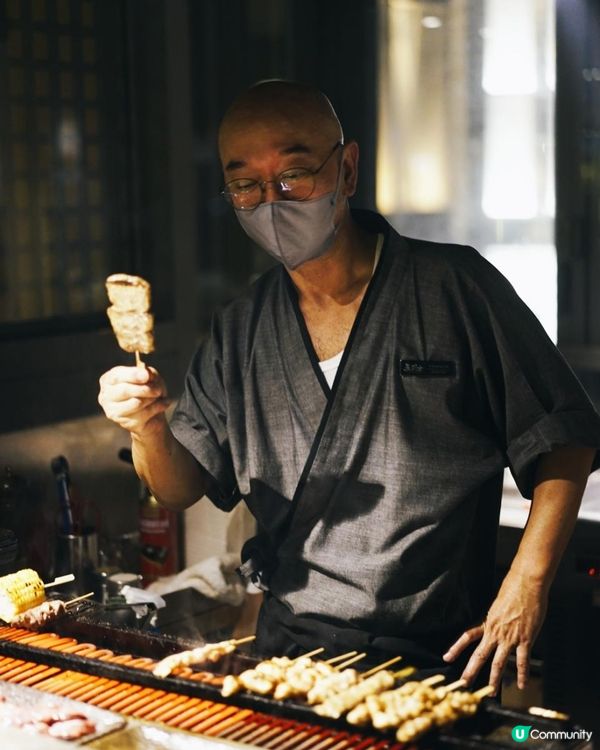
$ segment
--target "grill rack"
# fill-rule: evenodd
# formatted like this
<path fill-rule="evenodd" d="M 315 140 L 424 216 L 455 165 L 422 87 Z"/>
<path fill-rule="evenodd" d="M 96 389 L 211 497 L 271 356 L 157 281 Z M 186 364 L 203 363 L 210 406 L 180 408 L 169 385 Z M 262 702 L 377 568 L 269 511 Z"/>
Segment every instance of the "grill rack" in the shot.
<path fill-rule="evenodd" d="M 197 672 L 188 668 L 184 675 L 159 678 L 150 672 L 157 660 L 125 654 L 117 655 L 111 650 L 54 633 L 34 633 L 21 628 L 0 628 L 0 679 L 79 700 L 129 716 L 158 722 L 174 728 L 278 750 L 397 750 L 401 748 L 393 736 L 380 733 L 372 728 L 350 727 L 343 719 L 333 720 L 317 716 L 310 707 L 299 703 L 281 702 L 262 696 L 240 693 L 225 699 L 220 693 L 221 676 L 213 672 Z M 475 717 L 462 720 L 447 731 L 427 736 L 427 747 L 467 747 L 477 750 L 514 746 L 510 736 L 510 726 L 535 721 L 536 728 L 565 729 L 565 723 L 536 718 L 500 707 L 493 701 L 486 700 Z M 537 743 L 536 747 L 545 750 L 578 748 L 582 743 L 562 741 Z M 256 661 L 234 653 L 229 657 L 234 664 L 225 665 L 226 670 L 239 671 Z M 488 741 L 489 734 L 499 736 L 502 741 Z M 508 728 L 502 735 L 501 727 Z"/>

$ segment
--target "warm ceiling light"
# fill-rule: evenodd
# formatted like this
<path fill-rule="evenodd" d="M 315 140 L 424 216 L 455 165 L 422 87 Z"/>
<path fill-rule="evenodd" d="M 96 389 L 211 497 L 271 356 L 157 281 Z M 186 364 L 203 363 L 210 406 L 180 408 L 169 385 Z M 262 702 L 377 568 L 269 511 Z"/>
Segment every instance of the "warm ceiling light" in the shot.
<path fill-rule="evenodd" d="M 436 29 L 442 27 L 442 21 L 440 17 L 434 16 L 425 16 L 421 19 L 421 23 L 424 28 L 431 29 Z"/>

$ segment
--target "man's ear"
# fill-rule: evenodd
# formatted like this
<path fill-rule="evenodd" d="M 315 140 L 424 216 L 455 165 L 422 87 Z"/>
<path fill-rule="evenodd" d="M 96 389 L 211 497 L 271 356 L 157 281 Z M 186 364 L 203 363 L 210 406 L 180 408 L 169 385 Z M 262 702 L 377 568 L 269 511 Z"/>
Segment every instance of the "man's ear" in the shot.
<path fill-rule="evenodd" d="M 346 197 L 350 197 L 355 194 L 358 178 L 359 148 L 357 141 L 349 141 L 344 147 L 341 169 L 343 170 L 342 179 L 343 191 Z"/>

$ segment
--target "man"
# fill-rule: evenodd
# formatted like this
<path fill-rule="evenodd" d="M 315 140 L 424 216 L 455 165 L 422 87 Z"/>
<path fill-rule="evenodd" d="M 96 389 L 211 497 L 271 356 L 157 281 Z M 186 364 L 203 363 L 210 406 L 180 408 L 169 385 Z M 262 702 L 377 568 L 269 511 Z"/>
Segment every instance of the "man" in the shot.
<path fill-rule="evenodd" d="M 275 80 L 253 86 L 233 103 L 220 125 L 219 147 L 227 196 L 246 232 L 281 262 L 215 318 L 212 334 L 193 359 L 183 394 L 169 427 L 164 414 L 167 404 L 164 382 L 154 370 L 117 367 L 102 376 L 99 400 L 108 416 L 130 432 L 136 469 L 164 505 L 182 510 L 206 494 L 226 511 L 243 498 L 255 516 L 261 533 L 245 549 L 243 570 L 267 592 L 258 622 L 259 650 L 294 653 L 317 644 L 338 652 L 351 648 L 405 655 L 407 662 L 437 668 L 444 662 L 462 661 L 463 676 L 471 682 L 491 659 L 489 681 L 497 688 L 509 654 L 516 649 L 519 687 L 525 686 L 530 649 L 543 621 L 550 584 L 575 522 L 581 497 L 600 439 L 600 420 L 570 370 L 507 282 L 472 249 L 401 238 L 376 214 L 349 211 L 348 201 L 357 184 L 358 145 L 344 140 L 340 124 L 327 98 L 313 88 Z M 504 466 L 509 465 L 523 494 L 534 498 L 529 520 L 511 568 L 494 599 L 491 582 Z"/>

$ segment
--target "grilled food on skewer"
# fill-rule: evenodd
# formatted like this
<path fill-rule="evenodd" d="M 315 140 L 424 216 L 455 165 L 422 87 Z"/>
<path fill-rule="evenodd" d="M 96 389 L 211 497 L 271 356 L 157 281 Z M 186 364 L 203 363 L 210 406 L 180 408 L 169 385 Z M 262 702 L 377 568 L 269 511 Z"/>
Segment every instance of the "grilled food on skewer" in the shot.
<path fill-rule="evenodd" d="M 10 624 L 32 630 L 39 630 L 53 620 L 67 612 L 69 608 L 78 602 L 93 596 L 93 591 L 65 602 L 58 599 L 47 600 L 22 612 L 14 618 Z"/>
<path fill-rule="evenodd" d="M 153 669 L 153 674 L 160 677 L 166 677 L 179 667 L 208 662 L 216 663 L 225 655 L 234 651 L 237 648 L 233 641 L 223 641 L 223 642 L 212 644 L 205 644 L 204 646 L 170 655 L 161 660 Z"/>
<path fill-rule="evenodd" d="M 385 729 L 397 726 L 403 720 L 419 715 L 426 708 L 441 700 L 449 690 L 465 684 L 461 681 L 442 688 L 434 689 L 433 685 L 444 678 L 440 674 L 421 681 L 410 681 L 395 689 L 369 695 L 359 704 L 348 713 L 347 720 L 352 725 L 365 725 L 370 723 L 374 728 Z"/>
<path fill-rule="evenodd" d="M 44 584 L 37 572 L 30 568 L 26 568 L 0 578 L 0 619 L 11 624 L 15 618 L 27 610 L 44 602 L 46 598 Z"/>
<path fill-rule="evenodd" d="M 255 668 L 247 670 L 238 675 L 227 675 L 222 685 L 222 696 L 227 697 L 245 689 L 263 695 L 272 694 L 275 699 L 282 700 L 289 698 L 306 696 L 319 680 L 337 674 L 339 668 L 363 658 L 365 653 L 358 654 L 354 651 L 325 661 L 317 661 L 311 658 L 325 649 L 320 648 L 293 659 L 286 657 L 273 657 L 259 663 Z"/>
<path fill-rule="evenodd" d="M 241 644 L 254 640 L 255 636 L 244 637 L 246 638 L 228 640 L 217 643 L 209 643 L 197 648 L 169 655 L 156 664 L 153 670 L 153 674 L 160 677 L 166 677 L 176 669 L 180 667 L 207 662 L 216 663 L 227 654 L 231 653 Z"/>
<path fill-rule="evenodd" d="M 60 600 L 47 600 L 36 606 L 30 608 L 16 616 L 10 624 L 29 629 L 36 630 L 42 627 L 48 623 L 66 612 L 65 602 Z"/>
<path fill-rule="evenodd" d="M 154 343 L 153 330 L 154 320 L 152 315 L 149 311 L 151 296 L 150 284 L 143 278 L 126 274 L 113 274 L 106 279 L 106 286 L 109 299 L 112 304 L 107 310 L 108 316 L 120 347 L 128 352 L 135 353 L 138 360 L 140 352 L 146 354 L 154 352 Z"/>
<path fill-rule="evenodd" d="M 348 689 L 359 682 L 361 678 L 359 671 L 349 668 L 339 672 L 335 671 L 321 679 L 317 681 L 307 694 L 307 701 L 311 706 L 323 702 L 332 696 Z"/>
<path fill-rule="evenodd" d="M 417 716 L 401 723 L 396 732 L 396 739 L 402 743 L 411 742 L 417 739 L 434 727 L 439 727 L 447 725 L 461 718 L 475 715 L 482 698 L 494 691 L 490 685 L 474 693 L 463 691 L 447 692 L 443 699 L 429 709 Z"/>
<path fill-rule="evenodd" d="M 379 693 L 392 687 L 395 683 L 395 677 L 393 673 L 387 670 L 383 670 L 376 673 L 343 691 L 331 696 L 323 702 L 317 705 L 315 709 L 316 713 L 322 716 L 336 719 L 352 709 L 365 700 L 367 696 Z"/>
<path fill-rule="evenodd" d="M 224 680 L 222 693 L 225 698 L 244 689 L 263 695 L 273 694 L 276 699 L 281 700 L 293 696 L 306 695 L 318 677 L 335 672 L 335 668 L 325 662 L 313 660 L 309 657 L 303 656 L 295 659 L 291 659 L 287 657 L 274 657 L 258 664 L 255 668 L 246 670 L 238 675 L 228 675 Z"/>

